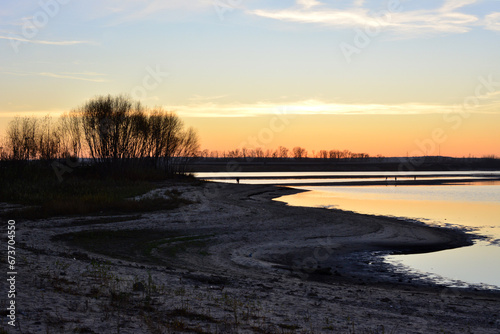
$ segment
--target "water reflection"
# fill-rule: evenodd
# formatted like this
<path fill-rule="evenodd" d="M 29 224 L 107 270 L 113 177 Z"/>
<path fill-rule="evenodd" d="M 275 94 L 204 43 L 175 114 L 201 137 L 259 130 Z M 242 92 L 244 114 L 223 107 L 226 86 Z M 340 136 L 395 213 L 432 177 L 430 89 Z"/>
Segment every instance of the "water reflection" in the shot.
<path fill-rule="evenodd" d="M 500 248 L 483 241 L 480 241 L 473 246 L 424 254 L 396 255 L 387 256 L 385 260 L 396 268 L 396 271 L 410 272 L 414 274 L 420 273 L 425 277 L 430 277 L 429 273 L 434 273 L 433 281 L 449 285 L 467 287 L 468 284 L 485 286 L 491 289 L 500 289 Z"/>
<path fill-rule="evenodd" d="M 298 187 L 310 191 L 277 199 L 290 205 L 337 208 L 361 213 L 412 218 L 431 224 L 450 226 L 459 226 L 486 237 L 469 247 L 424 254 L 386 256 L 386 260 L 401 270 L 434 274 L 434 281 L 449 282 L 458 280 L 473 284 L 500 285 L 500 206 L 500 182 L 496 182 L 433 186 L 364 187 Z"/>
<path fill-rule="evenodd" d="M 276 199 L 297 206 L 329 207 L 369 214 L 403 217 L 407 217 L 424 220 L 441 225 L 457 225 L 479 229 L 483 232 L 489 229 L 495 238 L 500 238 L 500 185 L 494 187 L 468 186 L 431 186 L 399 187 L 391 189 L 386 189 L 382 187 L 296 187 L 309 191 Z"/>

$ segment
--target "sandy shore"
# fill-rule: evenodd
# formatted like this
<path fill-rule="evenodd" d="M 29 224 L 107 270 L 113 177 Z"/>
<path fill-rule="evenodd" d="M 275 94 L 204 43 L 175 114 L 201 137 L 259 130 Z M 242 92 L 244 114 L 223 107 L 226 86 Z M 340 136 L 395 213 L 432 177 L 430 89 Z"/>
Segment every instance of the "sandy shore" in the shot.
<path fill-rule="evenodd" d="M 270 199 L 297 192 L 291 188 L 207 183 L 201 185 L 171 184 L 154 191 L 157 196 L 175 188 L 194 203 L 175 210 L 124 216 L 56 218 L 44 221 L 16 221 L 17 260 L 16 303 L 17 328 L 9 328 L 6 315 L 2 317 L 2 327 L 11 333 L 317 333 L 500 333 L 500 296 L 498 292 L 450 289 L 436 286 L 399 274 L 395 274 L 373 255 L 389 251 L 420 252 L 463 246 L 470 243 L 469 237 L 461 231 L 433 228 L 385 217 L 378 217 L 325 209 L 290 207 Z M 90 232 L 102 237 L 103 243 L 82 241 L 79 234 Z M 2 295 L 2 310 L 6 307 L 6 298 Z M 6 281 L 2 280 L 2 292 L 7 290 Z M 7 263 L 3 252 L 2 264 Z"/>

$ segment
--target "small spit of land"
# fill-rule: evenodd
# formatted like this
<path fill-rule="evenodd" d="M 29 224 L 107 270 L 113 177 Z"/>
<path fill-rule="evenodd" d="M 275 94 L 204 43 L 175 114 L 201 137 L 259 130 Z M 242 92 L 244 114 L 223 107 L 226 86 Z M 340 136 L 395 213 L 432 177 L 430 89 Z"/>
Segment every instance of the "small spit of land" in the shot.
<path fill-rule="evenodd" d="M 178 207 L 144 213 L 118 212 L 106 215 L 101 213 L 30 220 L 20 218 L 16 220 L 18 253 L 17 310 L 18 327 L 14 330 L 2 322 L 4 331 L 24 333 L 499 333 L 500 295 L 495 291 L 461 290 L 439 287 L 392 272 L 372 254 L 385 251 L 420 252 L 470 245 L 470 237 L 460 231 L 428 227 L 391 218 L 316 208 L 290 207 L 270 199 L 298 191 L 281 187 L 191 182 L 166 182 L 133 201 L 149 198 L 177 199 Z M 11 207 L 3 207 L 3 217 L 8 218 Z M 6 292 L 6 282 L 2 279 L 1 289 Z"/>

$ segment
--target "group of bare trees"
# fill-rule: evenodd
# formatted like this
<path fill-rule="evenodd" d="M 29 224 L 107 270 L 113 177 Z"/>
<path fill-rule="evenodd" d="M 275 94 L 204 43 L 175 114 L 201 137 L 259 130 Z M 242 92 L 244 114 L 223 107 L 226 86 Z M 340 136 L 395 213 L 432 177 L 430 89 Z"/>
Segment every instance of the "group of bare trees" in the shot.
<path fill-rule="evenodd" d="M 244 148 L 221 152 L 204 150 L 199 152 L 199 144 L 196 132 L 191 128 L 185 130 L 183 123 L 176 114 L 159 108 L 149 109 L 125 96 L 109 96 L 100 96 L 90 100 L 83 105 L 55 119 L 48 116 L 44 118 L 26 117 L 16 117 L 8 126 L 5 146 L 1 151 L 2 158 L 19 161 L 60 159 L 70 157 L 89 158 L 95 164 L 147 164 L 163 168 L 170 172 L 176 172 L 190 158 L 196 156 L 218 158 L 291 158 L 300 159 L 309 157 L 327 159 L 369 158 L 368 154 L 354 153 L 347 150 L 320 150 L 309 155 L 305 148 L 299 146 L 289 149 L 281 145 L 276 150 L 257 148 L 252 149 Z"/>
<path fill-rule="evenodd" d="M 369 154 L 363 153 L 355 153 L 348 150 L 328 150 L 330 151 L 325 150 L 321 150 L 317 153 L 316 158 L 327 159 L 366 159 L 370 157 Z"/>
<path fill-rule="evenodd" d="M 7 130 L 6 147 L 3 152 L 3 157 L 12 160 L 50 160 L 68 157 L 86 157 L 98 164 L 121 164 L 125 163 L 148 164 L 164 168 L 169 172 L 176 172 L 186 160 L 195 155 L 199 148 L 197 133 L 191 128 L 185 130 L 182 121 L 175 113 L 165 111 L 161 108 L 149 109 L 125 96 L 108 96 L 94 98 L 78 108 L 55 120 L 48 116 L 42 119 L 33 117 L 15 118 L 9 125 Z"/>
<path fill-rule="evenodd" d="M 299 146 L 295 147 L 291 150 L 283 146 L 280 146 L 276 149 L 266 149 L 265 151 L 261 148 L 250 149 L 244 148 L 220 152 L 218 151 L 214 151 L 204 150 L 198 153 L 198 156 L 205 158 L 292 158 L 296 159 L 309 158 L 332 159 L 365 159 L 371 157 L 367 154 L 363 153 L 355 153 L 348 150 L 321 150 L 317 152 L 313 151 L 310 155 L 305 148 Z"/>
<path fill-rule="evenodd" d="M 47 116 L 41 119 L 33 117 L 16 117 L 9 125 L 5 142 L 5 147 L 2 147 L 2 158 L 10 160 L 25 161 L 37 159 L 46 160 L 62 158 L 72 152 L 75 156 L 80 150 L 81 145 L 78 139 L 79 132 L 73 119 L 66 115 L 55 121 L 51 117 Z"/>
<path fill-rule="evenodd" d="M 180 162 L 195 155 L 199 145 L 197 135 L 192 128 L 185 130 L 182 122 L 178 116 L 171 112 L 167 112 L 160 108 L 149 110 L 125 97 L 121 96 L 115 97 L 108 96 L 95 98 L 73 112 L 81 119 L 82 127 L 89 153 L 93 160 L 100 163 L 107 162 L 113 163 L 133 160 L 141 162 L 147 161 L 151 162 L 157 167 L 163 166 L 170 171 L 174 171 L 174 166 L 181 166 Z"/>

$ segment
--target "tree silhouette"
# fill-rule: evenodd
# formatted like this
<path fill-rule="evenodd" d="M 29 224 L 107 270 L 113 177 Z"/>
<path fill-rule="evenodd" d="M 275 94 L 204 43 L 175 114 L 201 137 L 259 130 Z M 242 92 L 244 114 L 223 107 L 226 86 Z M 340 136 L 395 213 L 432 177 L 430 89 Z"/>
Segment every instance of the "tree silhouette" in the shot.
<path fill-rule="evenodd" d="M 55 122 L 48 116 L 41 120 L 34 117 L 15 118 L 9 125 L 7 132 L 6 149 L 9 153 L 2 152 L 2 156 L 8 159 L 26 161 L 32 159 L 50 160 L 70 156 L 91 158 L 94 164 L 103 165 L 145 164 L 163 168 L 169 173 L 175 173 L 185 169 L 185 163 L 196 154 L 199 148 L 199 142 L 196 132 L 191 128 L 185 130 L 182 122 L 176 114 L 158 108 L 151 110 L 123 95 L 115 96 L 108 95 L 95 97 L 69 113 L 63 115 Z"/>
<path fill-rule="evenodd" d="M 292 151 L 293 151 L 293 156 L 295 159 L 299 159 L 307 157 L 307 152 L 304 148 L 297 146 L 298 147 L 294 147 Z"/>
<path fill-rule="evenodd" d="M 289 152 L 288 148 L 281 146 L 279 146 L 278 151 L 278 157 L 281 158 L 287 158 L 288 156 L 288 150 Z"/>
<path fill-rule="evenodd" d="M 328 157 L 328 151 L 324 150 L 320 150 L 319 154 L 318 152 L 318 157 L 322 159 L 327 159 Z"/>

